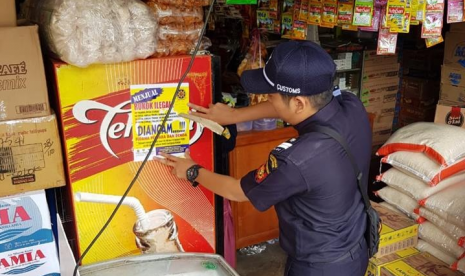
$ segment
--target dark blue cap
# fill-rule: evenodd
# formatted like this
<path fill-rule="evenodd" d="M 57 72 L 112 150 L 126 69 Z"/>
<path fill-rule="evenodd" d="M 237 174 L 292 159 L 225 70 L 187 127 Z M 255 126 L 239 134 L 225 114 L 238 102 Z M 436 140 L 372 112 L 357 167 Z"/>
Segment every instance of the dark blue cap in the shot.
<path fill-rule="evenodd" d="M 319 45 L 309 41 L 290 41 L 278 45 L 272 53 L 264 68 L 244 71 L 241 77 L 241 83 L 246 92 L 256 94 L 264 94 L 279 93 L 293 95 L 301 95 L 306 96 L 315 95 L 330 90 L 334 87 L 333 81 L 336 70 L 336 66 L 330 55 L 322 48 Z"/>

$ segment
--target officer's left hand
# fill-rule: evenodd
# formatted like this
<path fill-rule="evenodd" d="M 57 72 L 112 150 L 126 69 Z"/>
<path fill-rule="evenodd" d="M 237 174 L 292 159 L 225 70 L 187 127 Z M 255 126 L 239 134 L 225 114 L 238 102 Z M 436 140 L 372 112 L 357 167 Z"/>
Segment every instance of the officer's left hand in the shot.
<path fill-rule="evenodd" d="M 181 179 L 187 179 L 186 174 L 187 170 L 192 166 L 196 164 L 191 158 L 189 150 L 186 150 L 185 154 L 185 158 L 180 158 L 169 154 L 161 153 L 161 156 L 165 157 L 165 159 L 157 158 L 156 160 L 165 165 L 172 167 L 172 173 L 176 176 Z"/>

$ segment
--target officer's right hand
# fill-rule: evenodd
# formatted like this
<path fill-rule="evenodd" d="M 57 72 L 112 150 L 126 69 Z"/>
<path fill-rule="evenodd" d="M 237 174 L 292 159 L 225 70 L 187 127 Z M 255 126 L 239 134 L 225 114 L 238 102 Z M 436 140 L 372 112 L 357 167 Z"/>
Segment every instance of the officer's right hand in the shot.
<path fill-rule="evenodd" d="M 214 121 L 221 125 L 228 125 L 237 123 L 234 115 L 236 110 L 225 104 L 219 103 L 209 105 L 209 108 L 202 107 L 191 103 L 189 103 L 188 106 L 197 111 L 193 115 Z"/>

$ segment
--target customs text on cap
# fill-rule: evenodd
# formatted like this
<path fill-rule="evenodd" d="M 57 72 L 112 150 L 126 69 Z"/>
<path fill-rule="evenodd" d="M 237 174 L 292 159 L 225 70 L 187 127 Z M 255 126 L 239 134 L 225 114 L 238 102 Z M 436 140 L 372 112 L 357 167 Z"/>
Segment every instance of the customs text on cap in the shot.
<path fill-rule="evenodd" d="M 322 93 L 333 88 L 333 81 L 336 71 L 336 66 L 330 55 L 322 48 L 319 45 L 309 41 L 291 41 L 279 44 L 272 53 L 264 68 L 244 71 L 241 77 L 241 83 L 247 93 L 262 94 L 280 93 L 284 94 L 308 96 Z"/>

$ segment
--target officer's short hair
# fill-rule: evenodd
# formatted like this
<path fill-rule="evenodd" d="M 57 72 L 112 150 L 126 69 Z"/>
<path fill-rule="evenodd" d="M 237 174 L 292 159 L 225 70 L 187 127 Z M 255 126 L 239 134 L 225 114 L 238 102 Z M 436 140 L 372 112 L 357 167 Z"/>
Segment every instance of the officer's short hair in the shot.
<path fill-rule="evenodd" d="M 333 89 L 331 89 L 326 91 L 319 94 L 308 96 L 300 96 L 306 98 L 307 98 L 310 103 L 314 109 L 319 110 L 326 106 L 331 100 L 333 96 Z M 300 95 L 293 95 L 280 93 L 283 99 L 283 101 L 289 104 L 291 99 Z"/>

